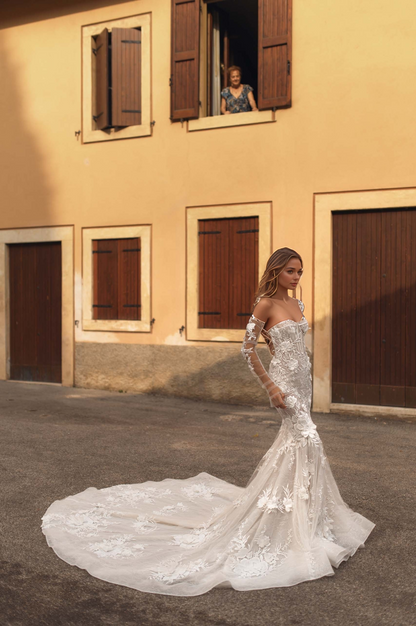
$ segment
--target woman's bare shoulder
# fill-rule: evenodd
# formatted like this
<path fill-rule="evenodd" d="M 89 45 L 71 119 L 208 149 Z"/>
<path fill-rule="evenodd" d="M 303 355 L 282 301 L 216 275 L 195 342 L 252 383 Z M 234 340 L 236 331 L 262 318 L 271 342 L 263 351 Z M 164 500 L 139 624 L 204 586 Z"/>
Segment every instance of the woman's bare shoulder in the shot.
<path fill-rule="evenodd" d="M 266 297 L 260 297 L 253 311 L 253 315 L 257 318 L 265 322 L 268 320 L 270 313 L 273 304 L 270 298 Z"/>

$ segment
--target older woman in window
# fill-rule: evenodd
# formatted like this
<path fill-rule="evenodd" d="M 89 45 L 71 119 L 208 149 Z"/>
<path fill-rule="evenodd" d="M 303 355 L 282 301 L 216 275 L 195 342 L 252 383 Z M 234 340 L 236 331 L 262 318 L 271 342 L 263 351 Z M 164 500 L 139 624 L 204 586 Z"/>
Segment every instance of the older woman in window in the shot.
<path fill-rule="evenodd" d="M 231 66 L 228 70 L 229 81 L 230 85 L 221 91 L 221 113 L 225 115 L 235 113 L 254 111 L 258 110 L 253 94 L 253 88 L 249 85 L 243 85 L 241 82 L 242 73 L 240 67 L 236 66 Z"/>

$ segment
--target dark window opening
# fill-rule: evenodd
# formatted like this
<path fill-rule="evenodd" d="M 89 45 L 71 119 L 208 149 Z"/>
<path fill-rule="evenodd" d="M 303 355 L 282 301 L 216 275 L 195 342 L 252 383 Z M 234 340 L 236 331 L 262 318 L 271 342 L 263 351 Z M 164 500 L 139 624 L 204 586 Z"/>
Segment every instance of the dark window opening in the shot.
<path fill-rule="evenodd" d="M 221 99 L 221 90 L 229 86 L 228 75 L 228 68 L 234 65 L 240 67 L 242 71 L 242 84 L 251 86 L 254 91 L 254 97 L 257 102 L 258 80 L 258 0 L 218 0 L 213 2 L 207 1 L 207 14 L 206 87 L 206 103 L 200 103 L 208 116 L 220 115 Z M 202 80 L 206 79 L 202 74 Z"/>

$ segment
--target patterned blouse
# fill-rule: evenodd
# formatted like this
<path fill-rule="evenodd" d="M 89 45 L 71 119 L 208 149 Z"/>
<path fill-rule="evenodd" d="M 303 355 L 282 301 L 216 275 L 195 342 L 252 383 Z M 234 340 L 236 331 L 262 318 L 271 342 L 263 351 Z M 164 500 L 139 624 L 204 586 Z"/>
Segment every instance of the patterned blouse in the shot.
<path fill-rule="evenodd" d="M 253 92 L 253 88 L 248 85 L 244 85 L 241 93 L 237 98 L 233 96 L 230 90 L 230 87 L 227 87 L 221 91 L 221 95 L 226 101 L 226 110 L 232 113 L 248 112 L 252 110 L 249 101 L 248 96 L 249 92 Z"/>

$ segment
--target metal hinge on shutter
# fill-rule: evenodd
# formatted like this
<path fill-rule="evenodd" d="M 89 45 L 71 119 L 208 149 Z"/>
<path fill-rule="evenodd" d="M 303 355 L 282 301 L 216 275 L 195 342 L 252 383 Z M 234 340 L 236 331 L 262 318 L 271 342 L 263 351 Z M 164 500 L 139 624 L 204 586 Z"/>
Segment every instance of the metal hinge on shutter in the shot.
<path fill-rule="evenodd" d="M 142 306 L 139 304 L 126 304 L 122 306 L 125 308 L 139 308 Z"/>
<path fill-rule="evenodd" d="M 93 308 L 112 308 L 113 305 L 96 304 L 92 304 Z"/>
<path fill-rule="evenodd" d="M 141 113 L 141 110 L 122 110 L 123 113 Z"/>
<path fill-rule="evenodd" d="M 251 314 L 252 313 L 237 313 L 237 316 L 249 316 L 250 318 Z"/>
<path fill-rule="evenodd" d="M 206 312 L 202 311 L 204 312 L 198 312 L 198 315 L 221 315 L 221 312 Z"/>
<path fill-rule="evenodd" d="M 217 234 L 221 234 L 221 231 L 200 231 L 199 230 L 198 235 L 204 235 Z"/>
<path fill-rule="evenodd" d="M 289 59 L 287 62 L 287 74 L 290 75 L 291 71 L 291 62 Z"/>
<path fill-rule="evenodd" d="M 93 250 L 92 252 L 93 254 L 106 253 L 112 253 L 112 250 Z"/>
<path fill-rule="evenodd" d="M 102 46 L 104 44 L 100 44 L 97 48 L 92 48 L 92 51 L 95 56 L 97 55 L 97 53 Z"/>
<path fill-rule="evenodd" d="M 243 230 L 237 231 L 237 234 L 250 233 L 260 232 L 259 231 L 259 229 L 253 229 L 249 230 Z"/>
<path fill-rule="evenodd" d="M 121 43 L 126 43 L 139 44 L 140 46 L 141 42 L 142 41 L 134 40 L 121 40 Z"/>
<path fill-rule="evenodd" d="M 141 248 L 137 248 L 133 249 L 123 249 L 123 252 L 130 252 L 141 251 Z"/>

